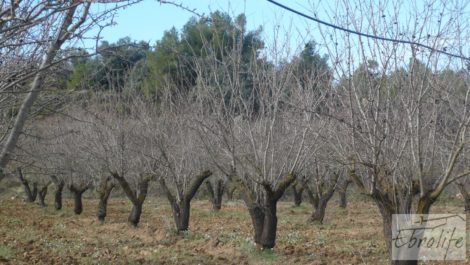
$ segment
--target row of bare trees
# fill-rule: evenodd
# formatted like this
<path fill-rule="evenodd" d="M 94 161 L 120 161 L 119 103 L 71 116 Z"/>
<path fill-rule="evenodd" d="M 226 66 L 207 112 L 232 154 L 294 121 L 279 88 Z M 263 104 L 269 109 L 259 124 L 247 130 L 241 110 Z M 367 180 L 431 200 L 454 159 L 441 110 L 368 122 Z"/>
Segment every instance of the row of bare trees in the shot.
<path fill-rule="evenodd" d="M 289 45 L 276 44 L 265 50 L 264 58 L 254 50 L 247 59 L 246 48 L 240 38 L 229 38 L 231 49 L 222 51 L 224 45 L 215 46 L 201 37 L 205 56 L 191 59 L 193 87 L 181 89 L 173 78 L 163 81 L 154 98 L 150 99 L 125 86 L 117 91 L 91 93 L 76 95 L 60 114 L 39 118 L 26 129 L 14 159 L 37 176 L 50 176 L 57 185 L 56 198 L 59 198 L 65 184 L 74 195 L 77 213 L 81 211 L 81 195 L 93 182 L 99 189 L 100 208 L 98 218 L 105 220 L 107 200 L 114 186 L 119 184 L 132 205 L 128 221 L 137 226 L 151 181 L 158 182 L 172 209 L 177 231 L 188 230 L 192 198 L 205 181 L 216 204 L 224 187 L 235 186 L 241 194 L 251 218 L 255 243 L 264 249 L 275 247 L 277 223 L 277 203 L 291 184 L 298 190 L 305 182 L 314 208 L 311 221 L 323 222 L 326 207 L 335 190 L 345 191 L 350 182 L 374 201 L 382 215 L 385 240 L 391 258 L 392 215 L 399 213 L 427 214 L 446 187 L 456 183 L 468 203 L 470 99 L 470 76 L 467 62 L 420 49 L 415 45 L 405 47 L 375 39 L 367 39 L 327 28 L 320 28 L 333 69 L 298 70 L 300 62 L 290 60 Z M 443 9 L 440 14 L 430 15 L 443 7 L 433 2 L 414 8 L 421 11 L 410 15 L 409 23 L 395 31 L 396 37 L 409 35 L 437 49 L 451 44 L 464 50 L 469 36 L 461 15 L 452 13 L 460 4 L 451 2 L 455 9 Z M 366 24 L 373 35 L 388 36 L 399 16 L 364 16 L 369 7 L 378 14 L 388 9 L 400 15 L 400 6 L 384 4 L 351 7 L 348 1 L 337 1 L 332 9 L 339 25 L 356 27 L 359 31 Z M 392 261 L 392 264 L 416 264 L 416 261 Z M 428 28 L 433 23 L 440 27 Z M 6 143 L 3 149 L 11 151 Z"/>
<path fill-rule="evenodd" d="M 329 136 L 321 133 L 334 124 L 309 109 L 319 106 L 328 90 L 320 91 L 301 86 L 293 64 L 281 68 L 258 58 L 254 53 L 248 68 L 249 78 L 240 78 L 244 74 L 236 67 L 242 53 L 236 49 L 225 58 L 207 57 L 196 62 L 198 75 L 198 86 L 190 91 L 175 90 L 171 83 L 161 89 L 158 101 L 147 99 L 134 91 L 123 89 L 119 92 L 78 94 L 60 115 L 48 116 L 37 122 L 31 129 L 31 137 L 24 137 L 23 147 L 16 158 L 33 170 L 45 175 L 53 175 L 56 183 L 66 183 L 75 198 L 76 213 L 81 212 L 81 195 L 93 182 L 98 187 L 100 202 L 99 218 L 104 221 L 107 200 L 114 185 L 118 183 L 133 206 L 128 221 L 134 225 L 138 224 L 151 181 L 157 181 L 171 206 L 177 231 L 188 230 L 191 200 L 205 180 L 215 201 L 215 208 L 220 207 L 220 199 L 223 189 L 229 185 L 238 188 L 246 204 L 253 223 L 255 241 L 261 248 L 271 248 L 275 246 L 277 224 L 277 203 L 289 186 L 300 176 L 306 176 L 315 188 L 314 193 L 318 201 L 313 219 L 322 222 L 327 201 L 331 198 L 343 166 L 328 159 L 331 154 L 326 145 Z M 314 85 L 318 77 L 312 75 L 310 82 Z M 218 178 L 208 180 L 213 175 Z"/>

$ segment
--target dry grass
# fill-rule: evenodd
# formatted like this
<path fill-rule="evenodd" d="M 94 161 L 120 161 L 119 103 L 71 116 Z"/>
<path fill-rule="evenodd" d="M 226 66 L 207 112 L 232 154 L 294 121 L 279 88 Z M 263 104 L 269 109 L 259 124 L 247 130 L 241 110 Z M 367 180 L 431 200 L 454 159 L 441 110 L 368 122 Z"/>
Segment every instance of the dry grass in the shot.
<path fill-rule="evenodd" d="M 71 201 L 67 200 L 62 211 L 55 211 L 52 207 L 42 208 L 35 204 L 28 204 L 19 199 L 5 199 L 0 202 L 0 263 L 13 264 L 387 264 L 380 217 L 374 204 L 358 195 L 350 201 L 347 211 L 338 208 L 336 198 L 330 203 L 324 225 L 314 225 L 305 223 L 311 210 L 309 205 L 305 203 L 298 207 L 293 207 L 291 202 L 280 202 L 279 207 L 279 214 L 277 245 L 274 250 L 261 252 L 255 249 L 251 237 L 251 223 L 243 203 L 238 201 L 224 204 L 222 210 L 217 213 L 211 212 L 211 205 L 205 200 L 195 201 L 192 205 L 190 231 L 183 235 L 178 235 L 174 232 L 172 216 L 167 202 L 160 199 L 149 200 L 145 203 L 141 223 L 136 229 L 128 225 L 126 219 L 131 205 L 124 199 L 111 198 L 108 216 L 104 224 L 99 224 L 94 215 L 96 201 L 86 199 L 82 216 L 75 216 L 72 211 Z M 462 212 L 463 206 L 457 202 L 441 202 L 434 208 L 434 212 Z M 457 262 L 451 264 L 466 264 Z"/>

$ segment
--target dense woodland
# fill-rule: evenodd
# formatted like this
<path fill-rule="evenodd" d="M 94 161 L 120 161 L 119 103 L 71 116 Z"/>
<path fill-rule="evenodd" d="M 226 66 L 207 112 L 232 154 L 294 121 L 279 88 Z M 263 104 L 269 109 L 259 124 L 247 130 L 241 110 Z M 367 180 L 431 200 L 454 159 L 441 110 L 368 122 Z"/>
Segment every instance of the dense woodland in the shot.
<path fill-rule="evenodd" d="M 175 229 L 182 232 L 188 229 L 192 199 L 199 190 L 207 190 L 215 211 L 223 207 L 222 195 L 240 194 L 252 219 L 254 240 L 263 250 L 275 247 L 277 222 L 276 205 L 289 188 L 298 206 L 305 196 L 312 205 L 311 223 L 322 223 L 328 203 L 336 191 L 340 194 L 342 207 L 346 207 L 346 193 L 349 185 L 371 198 L 380 210 L 387 247 L 391 255 L 391 227 L 392 213 L 431 213 L 433 205 L 446 189 L 458 189 L 465 201 L 466 213 L 470 210 L 469 126 L 470 122 L 470 65 L 468 61 L 426 51 L 413 45 L 383 44 L 377 40 L 368 40 L 341 33 L 322 32 L 324 39 L 308 39 L 293 53 L 287 43 L 268 44 L 263 37 L 263 29 L 247 30 L 245 15 L 232 16 L 219 10 L 206 17 L 194 17 L 181 29 L 169 29 L 155 45 L 125 38 L 113 43 L 102 40 L 94 52 L 70 46 L 60 49 L 63 41 L 81 37 L 80 32 L 87 29 L 89 4 L 81 1 L 59 2 L 53 6 L 30 0 L 45 11 L 29 10 L 27 4 L 0 3 L 0 108 L 1 114 L 0 137 L 2 177 L 21 179 L 29 201 L 39 200 L 42 206 L 48 190 L 54 193 L 54 207 L 60 211 L 64 191 L 73 195 L 76 215 L 82 212 L 82 194 L 93 189 L 96 198 L 97 218 L 105 223 L 107 203 L 112 192 L 127 196 L 132 205 L 127 221 L 137 227 L 150 186 L 158 186 L 159 196 L 165 196 L 172 207 Z M 439 40 L 449 36 L 465 43 L 465 31 L 454 31 L 457 24 L 461 29 L 466 16 L 449 18 L 449 14 L 434 14 L 431 5 L 416 20 L 415 28 L 405 29 L 438 48 Z M 55 16 L 48 29 L 59 35 L 51 41 L 24 21 L 6 18 L 19 16 L 20 12 L 33 12 L 36 25 Z M 373 24 L 378 35 L 387 31 L 383 16 Z M 441 25 L 434 34 L 426 35 L 421 26 L 434 23 Z M 417 264 L 416 261 L 390 261 L 394 264 Z M 318 42 L 325 42 L 327 49 L 320 49 Z M 16 8 L 17 15 L 4 15 Z M 105 22 L 107 13 L 100 16 Z M 116 1 L 123 5 L 132 3 Z"/>

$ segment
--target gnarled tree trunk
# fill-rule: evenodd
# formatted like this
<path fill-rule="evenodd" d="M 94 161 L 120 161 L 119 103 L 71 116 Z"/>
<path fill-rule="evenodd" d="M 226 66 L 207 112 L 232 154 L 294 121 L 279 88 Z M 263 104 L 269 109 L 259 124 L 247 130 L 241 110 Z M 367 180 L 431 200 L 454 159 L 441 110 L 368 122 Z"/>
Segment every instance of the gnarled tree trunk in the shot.
<path fill-rule="evenodd" d="M 464 184 L 460 183 L 458 183 L 457 186 L 459 190 L 459 191 L 462 196 L 464 200 L 465 208 L 465 212 L 468 214 L 470 214 L 470 192 L 466 189 Z"/>
<path fill-rule="evenodd" d="M 43 187 L 42 186 L 38 192 L 39 202 L 40 205 L 44 207 L 46 206 L 45 202 L 45 198 L 47 194 L 48 188 L 48 186 L 51 184 L 49 183 L 45 184 Z"/>
<path fill-rule="evenodd" d="M 400 249 L 395 250 L 399 252 L 396 254 L 404 259 L 404 260 L 393 260 L 392 249 L 393 251 L 393 235 L 392 230 L 393 214 L 411 214 L 413 198 L 420 193 L 420 189 L 417 183 L 413 182 L 404 189 L 387 189 L 386 187 L 391 184 L 381 183 L 381 187 L 370 190 L 367 190 L 364 185 L 359 179 L 354 170 L 351 170 L 349 173 L 352 179 L 358 188 L 372 198 L 378 207 L 383 221 L 383 232 L 390 260 L 391 265 L 418 265 L 418 252 L 401 252 Z M 418 204 L 415 213 L 418 214 L 428 214 L 431 207 L 435 200 L 431 194 L 431 192 L 422 192 L 418 200 Z M 420 240 L 421 233 L 413 234 L 417 240 Z M 406 261 L 405 258 L 410 258 L 410 255 L 414 257 Z M 407 257 L 403 257 L 403 253 L 407 253 Z"/>
<path fill-rule="evenodd" d="M 325 193 L 319 193 L 321 194 L 315 193 L 313 196 L 315 197 L 314 201 L 315 201 L 314 205 L 314 210 L 309 220 L 310 222 L 322 224 L 326 213 L 326 210 L 328 203 L 332 197 L 334 193 L 334 187 L 332 187 Z"/>
<path fill-rule="evenodd" d="M 24 188 L 26 195 L 26 201 L 29 202 L 34 202 L 36 199 L 38 191 L 37 184 L 38 183 L 34 182 L 31 185 L 32 187 L 30 187 L 30 184 L 29 181 L 24 178 L 21 167 L 17 169 L 19 178 Z"/>
<path fill-rule="evenodd" d="M 128 220 L 129 223 L 136 227 L 140 221 L 140 219 L 142 212 L 143 204 L 143 200 L 141 203 L 140 201 L 136 203 L 133 203 L 133 206 L 129 215 Z"/>
<path fill-rule="evenodd" d="M 203 171 L 200 175 L 196 176 L 192 182 L 190 183 L 189 188 L 184 194 L 179 194 L 179 201 L 173 194 L 169 189 L 166 183 L 164 178 L 160 178 L 160 184 L 169 201 L 172 208 L 176 228 L 178 232 L 187 231 L 189 226 L 190 212 L 190 204 L 192 199 L 196 193 L 199 188 L 206 179 L 212 175 L 212 171 Z"/>
<path fill-rule="evenodd" d="M 392 226 L 393 214 L 405 213 L 410 211 L 412 209 L 405 209 L 402 207 L 398 206 L 390 200 L 387 195 L 382 194 L 375 197 L 380 199 L 375 200 L 381 214 L 383 222 L 383 232 L 386 243 L 386 246 L 390 257 L 392 257 L 392 247 L 393 241 Z M 418 253 L 415 253 L 416 256 L 415 259 L 409 260 L 404 260 L 403 254 L 398 253 L 397 255 L 402 257 L 403 260 L 390 260 L 390 265 L 418 265 Z M 398 213 L 395 209 L 400 209 L 401 209 Z M 414 236 L 419 237 L 419 233 Z M 395 250 L 399 252 L 399 249 Z M 407 255 L 411 255 L 408 252 Z"/>
<path fill-rule="evenodd" d="M 215 185 L 211 185 L 213 184 L 209 181 L 206 181 L 206 186 L 210 196 L 210 200 L 212 204 L 214 212 L 215 211 L 219 211 L 221 208 L 222 202 L 222 198 L 225 188 L 225 186 L 222 179 L 218 179 L 215 183 Z"/>
<path fill-rule="evenodd" d="M 292 186 L 294 198 L 294 205 L 296 206 L 300 206 L 302 202 L 302 198 L 303 192 L 305 188 L 303 184 L 296 181 Z"/>
<path fill-rule="evenodd" d="M 346 180 L 341 182 L 337 189 L 338 190 L 339 198 L 339 207 L 344 209 L 345 208 L 347 207 L 347 190 L 352 181 L 348 179 Z"/>
<path fill-rule="evenodd" d="M 309 201 L 309 202 L 314 208 L 314 209 L 319 207 L 319 199 L 317 195 L 316 197 L 314 193 L 311 189 L 307 184 L 305 187 Z"/>
<path fill-rule="evenodd" d="M 177 231 L 179 232 L 188 230 L 189 225 L 190 211 L 190 201 L 184 199 L 178 203 L 176 203 L 172 204 L 172 207 L 173 215 L 176 226 Z"/>
<path fill-rule="evenodd" d="M 133 226 L 137 226 L 140 221 L 140 219 L 142 212 L 142 207 L 145 200 L 148 192 L 148 188 L 150 180 L 149 178 L 142 178 L 138 184 L 137 191 L 134 191 L 130 186 L 126 179 L 122 176 L 117 173 L 113 172 L 112 175 L 119 183 L 128 198 L 131 202 L 133 206 L 130 214 L 128 218 L 128 222 Z"/>
<path fill-rule="evenodd" d="M 56 189 L 54 193 L 54 206 L 56 210 L 58 210 L 62 209 L 62 197 L 63 189 L 65 185 L 65 182 L 61 179 L 59 180 L 56 175 L 52 175 L 51 178 L 54 183 L 56 187 Z"/>
<path fill-rule="evenodd" d="M 100 222 L 104 222 L 105 218 L 107 214 L 107 206 L 109 197 L 111 193 L 115 186 L 115 185 L 112 181 L 112 177 L 108 176 L 109 177 L 103 177 L 101 180 L 100 186 L 98 190 L 99 196 L 99 202 L 96 216 Z"/>
<path fill-rule="evenodd" d="M 72 192 L 74 199 L 74 213 L 78 215 L 80 215 L 81 214 L 83 210 L 82 197 L 83 193 L 90 188 L 90 185 L 89 184 L 85 185 L 81 185 L 79 186 L 72 183 L 73 184 L 70 184 L 68 188 Z"/>
<path fill-rule="evenodd" d="M 232 201 L 233 201 L 234 197 L 233 198 L 234 194 L 234 193 L 236 189 L 235 185 L 231 185 L 230 183 L 228 184 L 227 185 L 227 186 L 225 190 L 226 190 L 227 200 Z"/>
<path fill-rule="evenodd" d="M 322 180 L 322 178 L 315 181 L 315 192 L 310 188 L 307 183 L 305 184 L 309 197 L 314 209 L 310 218 L 309 217 L 309 222 L 322 224 L 326 213 L 326 208 L 336 189 L 339 177 L 339 173 L 333 173 L 334 177 L 330 180 Z M 319 174 L 317 170 L 317 175 Z"/>
<path fill-rule="evenodd" d="M 318 206 L 314 208 L 314 209 L 309 219 L 310 222 L 315 223 L 323 224 L 323 222 L 326 212 L 326 208 L 329 200 L 325 199 L 321 199 L 323 200 L 319 200 Z"/>
<path fill-rule="evenodd" d="M 280 182 L 274 190 L 272 188 L 270 184 L 264 184 L 263 187 L 266 193 L 265 199 L 261 201 L 256 200 L 255 192 L 247 185 L 243 182 L 239 180 L 239 186 L 243 195 L 243 198 L 248 208 L 251 217 L 254 230 L 254 240 L 258 247 L 264 250 L 273 248 L 275 245 L 277 230 L 277 201 L 281 198 L 285 191 L 295 180 L 295 175 L 289 174 Z"/>

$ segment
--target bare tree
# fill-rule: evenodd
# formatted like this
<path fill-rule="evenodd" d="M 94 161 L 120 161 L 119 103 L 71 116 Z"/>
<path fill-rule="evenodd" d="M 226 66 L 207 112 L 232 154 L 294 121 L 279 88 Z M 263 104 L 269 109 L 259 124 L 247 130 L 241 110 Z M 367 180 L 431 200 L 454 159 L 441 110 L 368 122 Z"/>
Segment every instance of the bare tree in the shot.
<path fill-rule="evenodd" d="M 279 60 L 273 63 L 258 58 L 254 53 L 249 65 L 241 65 L 240 51 L 236 49 L 223 58 L 209 57 L 198 62 L 198 94 L 200 105 L 198 113 L 199 134 L 209 156 L 218 169 L 225 174 L 241 193 L 252 219 L 255 243 L 264 250 L 275 247 L 277 224 L 277 203 L 287 189 L 296 179 L 304 164 L 306 157 L 312 153 L 317 135 L 316 127 L 310 127 L 316 117 L 310 112 L 304 111 L 307 106 L 317 105 L 321 98 L 318 92 L 296 84 L 293 72 L 293 66 L 289 65 L 278 67 L 275 63 L 279 63 L 282 51 L 273 49 L 272 57 Z M 235 46 L 243 44 L 235 42 Z M 313 141 L 306 141 L 307 137 Z"/>
<path fill-rule="evenodd" d="M 108 182 L 105 177 L 107 173 L 112 176 L 120 186 L 132 204 L 132 209 L 128 219 L 129 223 L 135 226 L 139 223 L 142 212 L 142 206 L 147 196 L 149 185 L 152 177 L 143 157 L 139 156 L 139 150 L 149 144 L 141 141 L 143 137 L 139 137 L 140 133 L 145 130 L 137 120 L 136 115 L 140 106 L 136 107 L 133 96 L 127 97 L 122 94 L 113 95 L 95 94 L 89 101 L 88 110 L 84 112 L 80 115 L 85 122 L 82 122 L 81 133 L 83 137 L 80 149 L 83 153 L 98 163 L 95 173 L 101 174 L 102 181 L 101 186 L 108 186 L 100 195 L 104 199 L 107 192 L 111 189 Z M 107 200 L 101 200 L 100 204 L 107 202 Z M 102 206 L 101 210 L 106 210 Z"/>
<path fill-rule="evenodd" d="M 72 35 L 80 28 L 87 18 L 91 2 L 83 3 L 80 1 L 74 1 L 53 5 L 49 5 L 45 2 L 27 1 L 19 2 L 13 2 L 0 11 L 2 15 L 2 19 L 0 23 L 0 27 L 6 34 L 2 35 L 1 46 L 2 50 L 12 46 L 14 51 L 29 47 L 21 43 L 24 42 L 33 42 L 29 45 L 39 42 L 38 48 L 42 48 L 41 45 L 47 46 L 44 50 L 45 55 L 42 60 L 31 84 L 31 87 L 24 100 L 16 116 L 12 128 L 8 131 L 8 136 L 4 142 L 2 148 L 0 155 L 0 168 L 3 170 L 9 159 L 9 155 L 13 150 L 17 142 L 31 108 L 43 88 L 43 84 L 45 79 L 45 69 L 51 66 L 63 43 L 74 36 Z M 14 82 L 7 82 L 1 90 L 5 90 L 19 80 L 11 80 Z M 46 36 L 39 36 L 30 40 L 28 35 L 37 32 Z M 83 13 L 78 17 L 74 16 L 77 11 Z M 42 31 L 37 29 L 41 26 L 45 28 Z M 52 35 L 54 37 L 50 40 L 45 40 Z M 17 45 L 21 49 L 14 49 Z M 8 20 L 3 20 L 4 15 Z M 14 54 L 8 54 L 8 56 L 14 56 Z M 22 18 L 27 20 L 25 23 Z M 19 78 L 20 81 L 25 79 Z"/>
<path fill-rule="evenodd" d="M 225 191 L 226 190 L 227 182 L 226 180 L 220 177 L 217 177 L 212 180 L 207 180 L 205 183 L 208 191 L 213 208 L 214 211 L 218 211 L 221 209 L 222 203 L 222 198 Z"/>
<path fill-rule="evenodd" d="M 23 137 L 19 138 L 19 144 L 22 148 L 17 148 L 11 157 L 13 164 L 17 166 L 17 170 L 20 181 L 24 185 L 28 200 L 32 202 L 37 197 L 41 206 L 46 206 L 45 202 L 45 198 L 47 194 L 48 188 L 53 181 L 54 183 L 54 178 L 48 177 L 57 172 L 53 168 L 52 161 L 55 161 L 55 155 L 52 151 L 52 146 L 50 141 L 47 140 L 54 134 L 48 134 L 50 128 L 46 121 L 45 123 L 33 126 L 29 126 L 24 129 Z"/>
<path fill-rule="evenodd" d="M 47 187 L 51 183 L 55 184 L 54 205 L 57 210 L 62 209 L 62 198 L 63 190 L 66 186 L 72 194 L 74 199 L 74 213 L 81 214 L 83 210 L 82 195 L 93 186 L 94 176 L 99 169 L 98 164 L 83 152 L 83 134 L 84 122 L 70 116 L 52 116 L 46 115 L 41 117 L 37 117 L 37 121 L 33 124 L 28 125 L 25 129 L 19 143 L 21 147 L 17 148 L 13 154 L 12 158 L 14 162 L 28 168 L 31 174 L 33 174 L 36 181 L 44 180 L 38 191 L 39 199 L 43 198 L 47 192 Z"/>
<path fill-rule="evenodd" d="M 36 200 L 38 191 L 37 182 L 32 182 L 32 183 L 24 177 L 21 167 L 17 169 L 19 179 L 24 187 L 26 195 L 26 201 L 29 202 L 33 202 Z"/>
<path fill-rule="evenodd" d="M 325 216 L 328 203 L 332 197 L 335 191 L 340 174 L 340 168 L 335 168 L 323 162 L 315 161 L 315 164 L 312 164 L 311 175 L 310 180 L 307 185 L 309 185 L 309 189 L 307 191 L 312 202 L 313 210 L 311 217 L 309 219 L 310 222 L 322 224 Z"/>
<path fill-rule="evenodd" d="M 94 161 L 82 151 L 83 142 L 84 128 L 84 122 L 68 117 L 63 118 L 56 117 L 51 125 L 50 129 L 53 129 L 54 152 L 55 156 L 55 160 L 51 162 L 55 167 L 58 174 L 54 174 L 57 179 L 57 187 L 59 189 L 62 181 L 74 197 L 74 211 L 77 215 L 82 213 L 83 209 L 83 205 L 82 198 L 84 193 L 88 190 L 92 188 L 95 171 Z"/>
<path fill-rule="evenodd" d="M 143 141 L 146 147 L 141 149 L 141 156 L 147 160 L 148 167 L 152 170 L 154 176 L 159 179 L 159 183 L 172 208 L 176 228 L 178 232 L 189 230 L 190 204 L 200 186 L 212 173 L 209 168 L 208 159 L 195 131 L 192 112 L 194 106 L 191 102 L 191 97 L 171 97 L 172 91 L 167 90 L 166 96 L 160 103 L 160 107 L 156 108 L 151 102 L 141 106 L 138 120 L 142 123 Z"/>
<path fill-rule="evenodd" d="M 21 168 L 19 166 L 17 169 L 19 179 L 24 187 L 26 195 L 26 202 L 33 202 L 37 199 L 39 200 L 39 204 L 44 207 L 46 206 L 45 200 L 48 190 L 48 188 L 51 183 L 51 181 L 44 178 L 44 176 L 40 176 L 36 175 L 29 178 L 25 177 Z M 31 172 L 33 174 L 37 172 Z"/>
<path fill-rule="evenodd" d="M 337 121 L 337 126 L 328 133 L 337 135 L 336 140 L 331 142 L 339 160 L 350 168 L 349 176 L 358 188 L 374 200 L 379 209 L 383 219 L 384 234 L 390 257 L 392 252 L 392 214 L 409 213 L 427 214 L 447 186 L 470 173 L 462 155 L 468 144 L 470 116 L 468 98 L 470 91 L 467 78 L 460 78 L 461 86 L 455 86 L 455 80 L 444 74 L 445 70 L 468 75 L 464 62 L 450 57 L 445 57 L 430 50 L 424 50 L 416 45 L 404 46 L 391 42 L 385 42 L 378 38 L 367 38 L 342 31 L 334 31 L 330 28 L 320 27 L 339 79 L 336 99 L 328 103 L 334 105 L 328 116 Z M 461 47 L 462 43 L 468 43 L 468 20 L 461 14 L 448 9 L 449 1 L 411 3 L 413 9 L 407 9 L 401 5 L 382 3 L 377 5 L 361 4 L 352 9 L 352 3 L 345 1 L 336 1 L 334 9 L 327 9 L 327 13 L 336 18 L 335 23 L 344 28 L 351 28 L 374 35 L 406 39 L 424 43 L 434 49 L 445 50 L 447 46 Z M 467 5 L 458 1 L 452 4 L 452 10 L 461 10 Z M 417 264 L 417 261 L 395 261 L 390 264 Z M 401 20 L 402 15 L 408 19 Z"/>
<path fill-rule="evenodd" d="M 105 1 L 113 4 L 101 9 L 91 10 L 92 4 L 102 2 L 80 0 L 51 2 L 47 1 L 24 0 L 26 1 L 3 1 L 0 5 L 0 60 L 1 64 L 0 77 L 0 106 L 2 125 L 0 129 L 0 181 L 4 176 L 3 172 L 12 155 L 33 106 L 40 94 L 44 89 L 44 84 L 50 68 L 64 60 L 64 56 L 58 56 L 64 48 L 68 48 L 75 41 L 84 38 L 85 33 L 95 26 L 102 28 L 109 24 L 109 20 L 116 11 L 126 6 L 140 2 L 140 0 L 128 1 Z M 16 110 L 17 104 L 21 106 Z"/>

